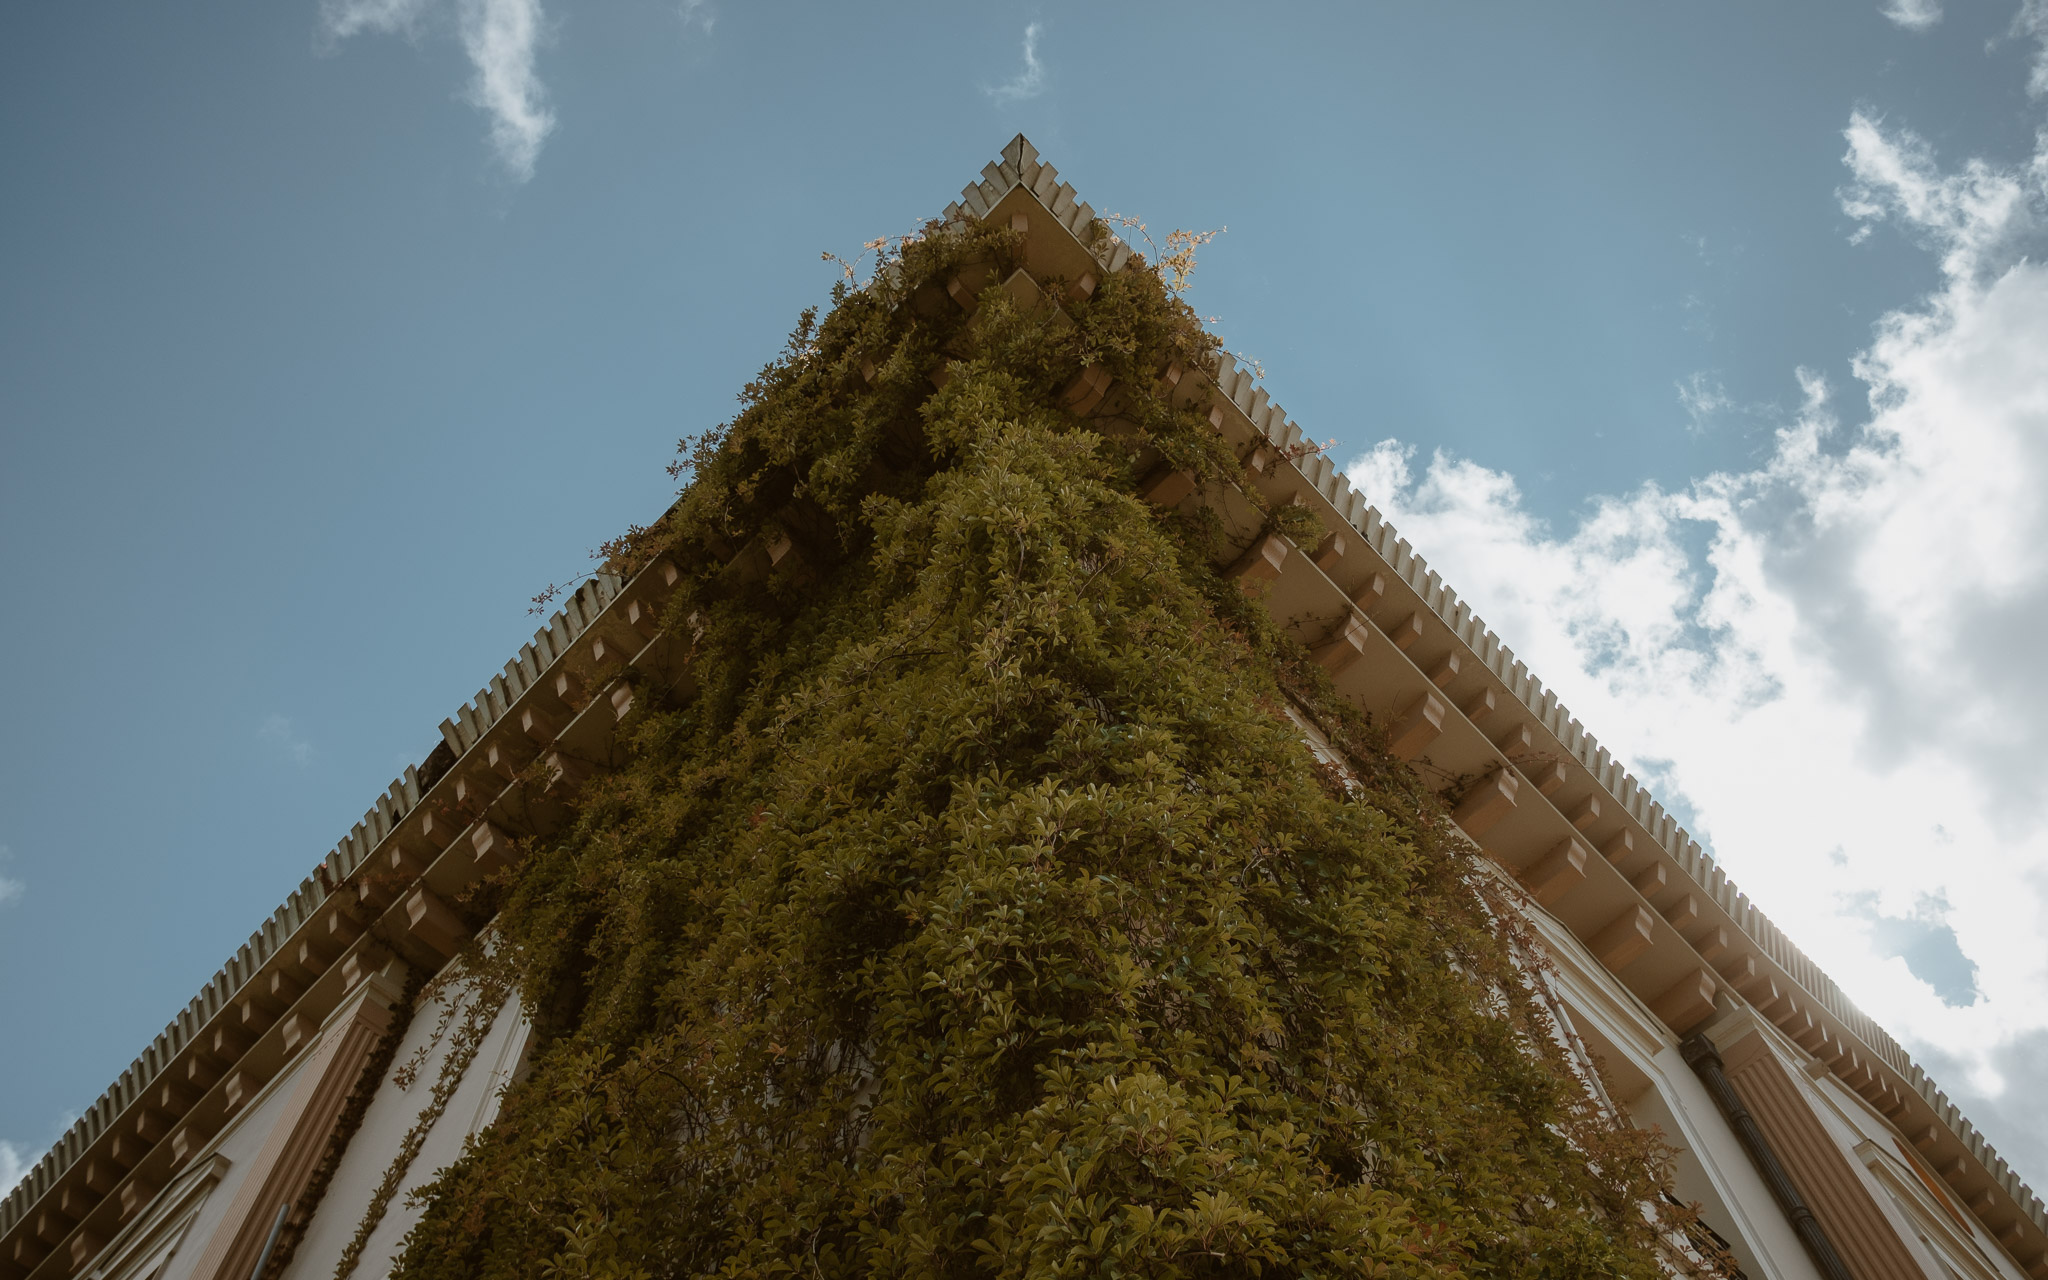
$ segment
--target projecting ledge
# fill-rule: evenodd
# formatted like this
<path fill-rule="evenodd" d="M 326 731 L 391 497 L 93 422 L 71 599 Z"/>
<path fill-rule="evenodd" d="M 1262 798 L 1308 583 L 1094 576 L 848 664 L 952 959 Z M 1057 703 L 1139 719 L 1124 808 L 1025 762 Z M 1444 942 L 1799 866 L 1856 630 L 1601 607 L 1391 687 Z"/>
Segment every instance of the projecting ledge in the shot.
<path fill-rule="evenodd" d="M 1648 950 L 1654 939 L 1655 918 L 1646 907 L 1635 906 L 1626 909 L 1588 941 L 1588 945 L 1606 969 L 1617 973 Z"/>
<path fill-rule="evenodd" d="M 1682 1036 L 1712 1016 L 1716 1009 L 1715 1000 L 1718 984 L 1711 972 L 1703 968 L 1684 977 L 1651 1002 L 1651 1008 L 1674 1032 Z"/>
<path fill-rule="evenodd" d="M 1520 879 L 1537 903 L 1547 907 L 1558 901 L 1584 881 L 1589 852 L 1578 840 L 1567 838 L 1521 874 Z"/>
<path fill-rule="evenodd" d="M 1255 543 L 1230 568 L 1227 575 L 1247 588 L 1252 584 L 1271 582 L 1278 577 L 1289 553 L 1289 543 L 1279 534 L 1267 534 Z"/>
<path fill-rule="evenodd" d="M 1334 676 L 1347 668 L 1365 654 L 1372 638 L 1372 628 L 1355 614 L 1349 614 L 1342 620 L 1329 638 L 1311 652 L 1314 659 Z"/>
<path fill-rule="evenodd" d="M 1428 747 L 1442 732 L 1447 706 L 1435 693 L 1425 693 L 1416 698 L 1401 714 L 1389 731 L 1388 751 L 1399 759 L 1412 760 Z"/>
<path fill-rule="evenodd" d="M 1457 825 L 1476 842 L 1515 807 L 1518 782 L 1515 774 L 1505 767 L 1496 769 L 1472 789 L 1461 801 L 1452 816 Z"/>

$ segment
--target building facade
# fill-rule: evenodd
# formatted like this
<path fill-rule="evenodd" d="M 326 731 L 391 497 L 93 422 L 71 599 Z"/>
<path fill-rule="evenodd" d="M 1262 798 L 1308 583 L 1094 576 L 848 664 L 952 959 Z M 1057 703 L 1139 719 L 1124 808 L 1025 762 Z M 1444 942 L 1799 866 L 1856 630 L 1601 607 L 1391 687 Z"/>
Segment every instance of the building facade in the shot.
<path fill-rule="evenodd" d="M 1216 370 L 1166 370 L 1174 399 L 1201 411 L 1247 463 L 1271 503 L 1305 502 L 1333 532 L 1312 549 L 1270 535 L 1234 548 L 1224 570 L 1260 590 L 1349 698 L 1387 727 L 1394 753 L 1479 782 L 1460 799 L 1453 818 L 1522 903 L 1557 1030 L 1616 1117 L 1661 1130 L 1677 1153 L 1673 1197 L 1701 1208 L 1687 1252 L 1729 1274 L 1787 1280 L 2048 1280 L 2048 1223 L 2042 1205 L 1903 1050 L 1782 935 L 1391 528 L 1241 368 L 1226 360 Z M 506 858 L 511 837 L 556 830 L 570 813 L 560 785 L 614 762 L 613 731 L 639 693 L 689 680 L 685 648 L 655 622 L 679 571 L 659 559 L 632 578 L 590 581 L 441 731 L 442 743 L 392 787 L 0 1205 L 0 1280 L 228 1280 L 381 1277 L 418 1212 L 406 1200 L 485 1126 L 525 1060 L 529 1030 L 503 980 L 459 962 L 473 929 L 458 908 L 465 890 Z M 1128 245 L 1092 238 L 1095 216 L 1020 135 L 944 215 L 994 221 L 1025 233 L 1027 266 L 999 284 L 1030 305 L 1053 276 L 1089 287 L 1130 260 Z M 1146 479 L 1142 496 L 1159 506 L 1211 505 L 1230 527 L 1260 527 L 1244 493 L 1166 470 Z M 1076 414 L 1091 414 L 1113 391 L 1099 374 L 1083 374 L 1066 396 Z M 743 547 L 739 571 L 770 573 L 789 548 L 786 542 Z M 961 278 L 952 293 L 966 307 L 991 281 Z"/>

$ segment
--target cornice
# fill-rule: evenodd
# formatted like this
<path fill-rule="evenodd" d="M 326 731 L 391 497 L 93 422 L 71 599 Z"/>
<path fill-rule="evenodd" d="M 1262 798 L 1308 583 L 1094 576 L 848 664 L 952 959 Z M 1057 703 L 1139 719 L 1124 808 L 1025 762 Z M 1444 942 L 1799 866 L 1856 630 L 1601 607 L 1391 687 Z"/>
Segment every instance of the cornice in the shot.
<path fill-rule="evenodd" d="M 508 770 L 557 745 L 553 729 L 584 718 L 587 678 L 601 666 L 621 666 L 621 649 L 644 650 L 656 570 L 637 576 L 637 597 L 615 575 L 600 575 L 582 585 L 488 685 L 440 726 L 441 741 L 419 766 L 409 767 L 186 1006 L 0 1202 L 0 1275 L 69 1274 L 64 1262 L 83 1264 L 112 1230 L 97 1230 L 131 1215 L 113 1209 L 117 1189 L 141 1179 L 174 1179 L 189 1155 L 268 1083 L 347 993 L 376 976 L 396 952 L 414 964 L 438 969 L 467 931 L 445 905 L 485 864 L 490 843 L 470 821 L 480 817 L 503 845 L 506 831 L 524 828 L 546 803 L 517 797 Z M 521 732 L 525 746 L 514 750 L 506 732 L 522 709 L 546 742 Z M 508 802 L 518 810 L 493 828 L 488 817 Z M 444 856 L 460 835 L 472 837 L 456 860 Z"/>

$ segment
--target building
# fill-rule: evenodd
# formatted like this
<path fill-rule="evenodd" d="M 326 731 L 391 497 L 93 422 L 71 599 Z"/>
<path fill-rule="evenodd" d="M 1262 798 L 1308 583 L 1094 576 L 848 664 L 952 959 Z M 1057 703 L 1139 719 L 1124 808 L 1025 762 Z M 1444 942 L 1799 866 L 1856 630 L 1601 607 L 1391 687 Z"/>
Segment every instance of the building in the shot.
<path fill-rule="evenodd" d="M 1721 1252 L 1748 1277 L 2048 1280 L 2044 1208 L 1902 1050 L 1771 924 L 1395 533 L 1239 367 L 1210 371 L 1168 370 L 1173 396 L 1206 412 L 1274 503 L 1304 502 L 1335 532 L 1306 550 L 1271 535 L 1232 549 L 1227 571 L 1256 583 L 1348 698 L 1389 726 L 1393 751 L 1478 780 L 1452 815 L 1498 875 L 1520 886 L 1562 1035 L 1617 1113 L 1662 1130 L 1679 1152 L 1674 1195 L 1702 1206 L 1698 1253 Z M 470 934 L 451 902 L 504 857 L 510 835 L 560 823 L 564 801 L 519 779 L 537 761 L 556 779 L 608 762 L 637 689 L 596 675 L 625 661 L 647 681 L 683 680 L 682 647 L 654 621 L 679 572 L 659 559 L 628 581 L 603 576 L 586 585 L 441 731 L 442 743 L 400 779 L 0 1205 L 0 1272 L 9 1278 L 104 1277 L 109 1280 L 380 1275 L 413 1217 L 404 1199 L 492 1119 L 501 1089 L 519 1074 L 529 1031 L 503 986 L 464 980 L 449 964 Z M 1096 217 L 1019 136 L 946 213 L 1025 232 L 1027 268 L 999 283 L 1024 299 L 1054 275 L 1088 288 L 1129 261 L 1129 246 L 1083 238 Z M 1148 478 L 1142 496 L 1161 506 L 1245 504 L 1172 470 Z M 784 540 L 739 549 L 740 570 L 769 572 L 789 549 Z M 1067 397 L 1085 415 L 1112 389 L 1086 374 Z M 963 307 L 987 281 L 955 281 Z"/>

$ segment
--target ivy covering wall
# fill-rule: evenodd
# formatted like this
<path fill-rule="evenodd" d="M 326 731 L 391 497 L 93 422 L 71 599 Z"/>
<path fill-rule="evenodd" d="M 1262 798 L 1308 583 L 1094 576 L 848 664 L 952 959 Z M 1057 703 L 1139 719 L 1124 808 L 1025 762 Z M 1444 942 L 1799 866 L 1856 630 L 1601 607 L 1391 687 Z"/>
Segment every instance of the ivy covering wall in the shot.
<path fill-rule="evenodd" d="M 896 248 L 877 280 L 803 320 L 783 355 L 746 388 L 734 422 L 687 445 L 688 486 L 664 521 L 617 544 L 622 570 L 664 551 L 686 572 L 663 621 L 695 646 L 685 687 L 641 692 L 621 730 L 627 763 L 582 782 L 574 827 L 532 844 L 472 908 L 497 914 L 495 962 L 511 966 L 538 1032 L 533 1066 L 490 1129 L 430 1187 L 396 1273 L 408 1279 L 536 1276 L 1655 1276 L 1656 1150 L 1641 1136 L 1607 1127 L 1566 1069 L 1503 937 L 1505 913 L 1433 796 L 1251 598 L 1217 572 L 1223 529 L 1140 502 L 1138 473 L 1168 464 L 1242 486 L 1246 476 L 1202 414 L 1168 406 L 1160 371 L 1203 366 L 1214 346 L 1159 274 L 1136 262 L 1082 298 L 1028 311 L 992 283 L 970 315 L 943 291 L 965 266 L 1006 277 L 1022 253 L 1012 231 L 934 229 Z M 1117 379 L 1106 417 L 1075 418 L 1060 397 L 1087 364 Z M 1291 697 L 1351 761 L 1353 779 L 1317 763 L 1284 711 Z M 1267 513 L 1273 529 L 1312 541 L 1313 518 L 1297 507 Z M 748 551 L 786 539 L 793 550 L 771 569 Z"/>

